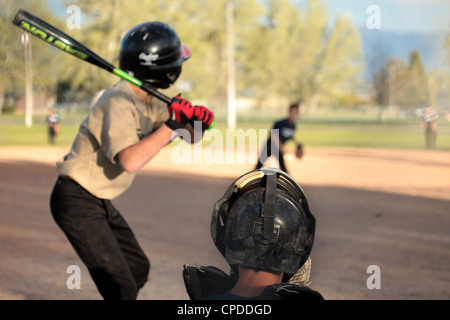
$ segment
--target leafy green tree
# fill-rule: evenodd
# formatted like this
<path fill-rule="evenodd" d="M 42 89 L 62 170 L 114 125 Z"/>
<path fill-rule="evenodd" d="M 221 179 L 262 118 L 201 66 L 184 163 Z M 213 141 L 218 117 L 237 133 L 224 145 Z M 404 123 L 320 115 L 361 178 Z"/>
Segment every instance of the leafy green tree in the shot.
<path fill-rule="evenodd" d="M 420 53 L 417 51 L 411 51 L 410 56 L 409 65 L 407 70 L 408 78 L 407 84 L 404 90 L 403 99 L 399 101 L 400 105 L 403 107 L 424 107 L 428 102 L 428 77 L 420 57 Z"/>
<path fill-rule="evenodd" d="M 24 93 L 25 85 L 24 47 L 22 37 L 25 33 L 11 23 L 17 11 L 21 8 L 31 12 L 45 20 L 56 20 L 51 12 L 47 9 L 44 0 L 38 0 L 32 1 L 20 0 L 14 1 L 0 0 L 0 40 L 0 73 L 3 77 L 0 77 L 0 112 L 3 105 L 3 97 L 8 92 L 20 95 Z M 50 46 L 30 35 L 28 38 L 31 40 L 32 50 L 33 88 L 51 90 L 56 82 L 56 76 L 58 67 L 58 63 L 53 63 Z"/>
<path fill-rule="evenodd" d="M 344 91 L 352 88 L 362 69 L 361 54 L 361 45 L 358 32 L 350 20 L 344 17 L 339 17 L 334 26 L 328 26 L 328 12 L 326 7 L 317 0 L 309 0 L 306 7 L 299 9 L 291 0 L 269 0 L 267 4 L 268 9 L 265 18 L 265 23 L 255 30 L 253 41 L 247 43 L 246 50 L 245 71 L 242 75 L 246 81 L 246 85 L 251 88 L 253 93 L 262 100 L 273 96 L 278 103 L 285 104 L 283 101 L 303 100 L 312 107 L 316 106 L 324 97 L 331 98 L 336 98 Z"/>
<path fill-rule="evenodd" d="M 107 1 L 77 0 L 79 1 L 65 1 L 66 6 L 75 5 L 79 7 L 83 16 L 79 29 L 66 30 L 70 35 L 84 44 L 105 59 L 113 64 L 117 65 L 117 57 L 121 38 L 129 28 L 139 23 L 144 21 L 142 17 L 144 10 L 137 10 L 138 1 L 123 1 L 119 0 Z M 96 94 L 96 92 L 103 89 L 117 81 L 117 78 L 95 66 L 79 62 L 74 62 L 72 56 L 66 59 L 66 66 L 61 74 L 60 81 L 65 85 L 78 92 L 78 99 L 88 99 Z M 144 0 L 139 2 L 142 6 L 146 8 L 145 13 L 154 12 L 151 1 Z"/>
<path fill-rule="evenodd" d="M 405 109 L 421 107 L 428 103 L 428 76 L 421 61 L 419 52 L 413 50 L 410 54 L 409 64 L 400 59 L 393 59 L 387 64 L 388 80 L 389 104 L 395 106 Z"/>
<path fill-rule="evenodd" d="M 287 101 L 302 100 L 313 106 L 321 102 L 342 99 L 343 92 L 351 90 L 357 80 L 361 69 L 359 36 L 352 22 L 344 17 L 339 17 L 334 25 L 330 26 L 327 7 L 318 0 L 310 0 L 302 8 L 291 0 L 192 0 L 188 1 L 170 0 L 147 0 L 133 1 L 115 0 L 104 2 L 93 0 L 65 0 L 66 5 L 77 5 L 81 10 L 82 16 L 80 29 L 69 29 L 64 22 L 44 13 L 41 1 L 12 1 L 0 0 L 9 5 L 33 4 L 41 8 L 30 10 L 59 27 L 113 64 L 118 65 L 117 58 L 121 39 L 130 28 L 142 22 L 154 20 L 164 21 L 176 29 L 183 43 L 187 44 L 193 51 L 192 59 L 184 64 L 179 82 L 187 80 L 193 84 L 193 90 L 184 94 L 187 98 L 218 106 L 226 105 L 227 69 L 226 5 L 230 1 L 234 4 L 234 31 L 236 47 L 236 82 L 239 95 L 248 95 L 258 99 L 263 103 L 285 106 Z M 54 53 L 44 42 L 47 51 L 41 49 L 36 57 L 48 63 L 41 63 L 44 70 L 37 73 L 52 86 L 57 81 L 57 89 L 59 96 L 64 91 L 77 92 L 77 99 L 89 99 L 101 90 L 117 81 L 117 77 L 89 64 L 78 62 L 68 55 Z M 179 92 L 176 85 L 165 93 L 170 96 Z M 8 54 L 17 56 L 20 45 Z M 53 76 L 45 76 L 50 68 Z M 2 57 L 2 61 L 9 61 L 7 57 Z"/>
<path fill-rule="evenodd" d="M 338 17 L 335 25 L 331 32 L 325 36 L 325 45 L 322 54 L 316 63 L 316 71 L 312 83 L 312 95 L 313 103 L 318 103 L 321 96 L 325 96 L 329 99 L 333 100 L 340 97 L 344 94 L 352 91 L 361 79 L 362 63 L 361 44 L 358 32 L 349 19 L 345 17 Z"/>
<path fill-rule="evenodd" d="M 410 53 L 410 57 L 408 62 L 398 58 L 392 58 L 376 69 L 373 78 L 373 83 L 375 94 L 375 100 L 381 108 L 381 112 L 387 106 L 395 107 L 401 109 L 412 109 L 422 107 L 435 101 L 442 91 L 441 85 L 442 73 L 437 70 L 427 74 L 420 57 L 420 53 L 415 50 Z"/>
<path fill-rule="evenodd" d="M 450 95 L 450 31 L 448 31 L 445 37 L 445 40 L 443 44 L 443 47 L 446 53 L 445 63 L 445 67 L 443 71 L 441 84 L 443 87 L 441 92 L 443 93 L 442 95 L 446 101 L 446 106 L 449 107 Z"/>
<path fill-rule="evenodd" d="M 193 91 L 183 95 L 216 103 L 226 100 L 226 32 L 225 9 L 227 0 L 221 0 L 211 1 L 207 0 L 185 1 L 172 0 L 158 1 L 153 0 L 131 1 L 116 0 L 109 2 L 101 2 L 93 0 L 79 0 L 77 1 L 67 1 L 67 5 L 72 4 L 78 5 L 86 18 L 82 24 L 80 30 L 73 30 L 72 34 L 110 62 L 117 65 L 117 56 L 121 39 L 130 28 L 142 22 L 155 20 L 164 21 L 176 29 L 183 43 L 189 46 L 193 53 L 192 58 L 183 65 L 183 72 L 178 80 L 190 80 L 193 84 Z M 98 90 L 115 82 L 116 78 L 90 66 L 69 63 L 62 79 L 65 83 L 69 82 L 72 88 L 81 90 L 91 95 Z M 256 0 L 235 0 L 237 33 L 242 43 L 252 36 L 252 28 L 257 22 L 257 14 L 261 7 Z M 173 89 L 169 89 L 167 94 L 178 94 L 176 85 Z"/>

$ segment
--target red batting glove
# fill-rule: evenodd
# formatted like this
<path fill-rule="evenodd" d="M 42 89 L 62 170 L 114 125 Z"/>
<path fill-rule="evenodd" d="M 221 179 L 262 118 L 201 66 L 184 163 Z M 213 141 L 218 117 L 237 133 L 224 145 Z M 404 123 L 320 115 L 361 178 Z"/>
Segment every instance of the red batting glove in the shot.
<path fill-rule="evenodd" d="M 211 111 L 207 108 L 203 106 L 195 106 L 194 109 L 194 115 L 192 119 L 193 121 L 191 122 L 197 121 L 201 121 L 202 123 L 202 130 L 206 130 L 210 127 L 214 120 L 214 115 L 212 111 Z"/>
<path fill-rule="evenodd" d="M 166 121 L 166 125 L 173 130 L 177 129 L 182 128 L 191 121 L 194 115 L 194 108 L 189 101 L 180 97 L 182 96 L 178 96 L 173 98 L 171 103 L 168 107 L 170 118 Z"/>

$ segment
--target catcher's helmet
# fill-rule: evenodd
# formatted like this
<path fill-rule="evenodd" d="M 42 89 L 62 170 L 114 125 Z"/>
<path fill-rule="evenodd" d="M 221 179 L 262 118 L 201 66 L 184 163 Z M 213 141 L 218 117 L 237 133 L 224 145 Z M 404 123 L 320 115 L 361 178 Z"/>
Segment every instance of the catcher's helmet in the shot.
<path fill-rule="evenodd" d="M 137 78 L 150 84 L 155 87 L 165 89 L 171 86 L 177 79 L 181 73 L 182 63 L 191 56 L 191 52 L 189 48 L 181 43 L 178 35 L 174 29 L 167 24 L 157 21 L 153 21 L 140 24 L 134 27 L 126 33 L 121 42 L 119 54 L 119 67 L 128 72 Z"/>
<path fill-rule="evenodd" d="M 265 168 L 252 171 L 242 176 L 233 182 L 222 198 L 216 202 L 212 213 L 211 232 L 214 243 L 231 267 L 242 265 L 258 269 L 284 272 L 286 277 L 290 277 L 305 263 L 311 251 L 314 239 L 315 229 L 315 219 L 310 210 L 305 196 L 300 186 L 285 172 L 272 168 Z"/>

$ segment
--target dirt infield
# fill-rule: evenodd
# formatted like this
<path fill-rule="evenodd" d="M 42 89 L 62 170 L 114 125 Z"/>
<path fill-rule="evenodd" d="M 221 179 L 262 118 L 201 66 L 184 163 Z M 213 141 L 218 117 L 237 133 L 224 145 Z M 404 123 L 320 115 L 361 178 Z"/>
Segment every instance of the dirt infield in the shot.
<path fill-rule="evenodd" d="M 316 239 L 312 254 L 312 288 L 321 292 L 326 299 L 450 299 L 450 152 L 410 150 L 386 150 L 323 148 L 306 149 L 302 161 L 289 156 L 287 164 L 292 176 L 302 185 L 317 221 Z M 139 299 L 188 299 L 181 276 L 182 265 L 186 263 L 212 265 L 227 270 L 227 266 L 213 245 L 209 232 L 210 215 L 214 202 L 221 197 L 230 183 L 237 177 L 253 168 L 252 164 L 197 164 L 173 165 L 172 149 L 168 148 L 156 157 L 137 177 L 132 187 L 114 202 L 134 230 L 152 265 L 149 281 L 139 294 Z M 56 176 L 54 162 L 68 150 L 58 147 L 2 147 L 0 151 L 0 299 L 101 299 L 87 271 L 51 218 L 48 201 Z M 69 265 L 78 265 L 81 269 L 81 289 L 68 289 L 66 283 L 69 275 L 66 271 Z M 370 275 L 366 269 L 372 265 L 379 266 L 381 274 L 381 289 L 368 289 L 366 282 Z"/>

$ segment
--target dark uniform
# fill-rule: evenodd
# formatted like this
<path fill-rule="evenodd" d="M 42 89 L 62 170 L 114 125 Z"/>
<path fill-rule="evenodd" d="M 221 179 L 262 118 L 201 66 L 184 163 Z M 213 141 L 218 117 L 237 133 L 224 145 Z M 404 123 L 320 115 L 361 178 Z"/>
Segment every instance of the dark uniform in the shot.
<path fill-rule="evenodd" d="M 57 113 L 53 110 L 52 110 L 50 114 L 47 117 L 48 136 L 48 140 L 49 144 L 55 144 L 55 139 L 58 133 L 59 129 L 59 117 Z"/>
<path fill-rule="evenodd" d="M 422 115 L 422 123 L 424 128 L 426 148 L 429 149 L 435 149 L 436 145 L 436 138 L 437 134 L 436 129 L 436 122 L 438 118 L 438 113 L 435 111 L 430 107 L 428 107 Z"/>
<path fill-rule="evenodd" d="M 287 172 L 283 154 L 279 152 L 278 141 L 283 145 L 289 140 L 294 138 L 295 133 L 296 129 L 296 124 L 289 121 L 289 119 L 283 119 L 275 123 L 273 128 L 271 131 L 271 135 L 267 141 L 261 153 L 256 169 L 260 169 L 264 164 L 267 160 L 272 155 L 276 157 L 282 171 Z"/>

